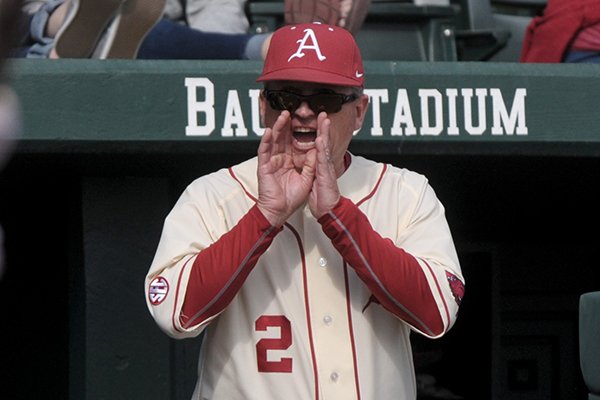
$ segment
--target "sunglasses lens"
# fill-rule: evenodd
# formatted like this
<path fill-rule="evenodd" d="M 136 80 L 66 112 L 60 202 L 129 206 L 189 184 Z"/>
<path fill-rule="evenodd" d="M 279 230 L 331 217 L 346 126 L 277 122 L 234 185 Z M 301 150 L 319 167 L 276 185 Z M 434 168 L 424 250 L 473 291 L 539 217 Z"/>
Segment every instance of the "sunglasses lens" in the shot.
<path fill-rule="evenodd" d="M 285 91 L 270 91 L 265 91 L 266 98 L 269 102 L 271 107 L 276 110 L 286 110 L 293 112 L 300 106 L 303 101 L 307 101 L 311 110 L 317 114 L 324 111 L 329 114 L 335 113 L 340 111 L 344 103 L 354 99 L 344 99 L 343 94 L 333 93 L 321 93 L 305 96 Z"/>
<path fill-rule="evenodd" d="M 278 110 L 288 110 L 291 112 L 295 110 L 300 104 L 300 99 L 295 94 L 281 91 L 269 91 L 267 94 L 267 98 L 272 108 Z"/>
<path fill-rule="evenodd" d="M 280 102 L 286 110 L 292 112 L 298 108 L 301 102 L 301 100 L 296 94 L 287 92 L 280 92 L 277 97 L 278 97 Z"/>
<path fill-rule="evenodd" d="M 309 104 L 311 109 L 317 114 L 323 111 L 329 114 L 331 113 L 335 113 L 341 110 L 342 104 L 342 97 L 337 94 L 317 94 L 310 98 Z"/>

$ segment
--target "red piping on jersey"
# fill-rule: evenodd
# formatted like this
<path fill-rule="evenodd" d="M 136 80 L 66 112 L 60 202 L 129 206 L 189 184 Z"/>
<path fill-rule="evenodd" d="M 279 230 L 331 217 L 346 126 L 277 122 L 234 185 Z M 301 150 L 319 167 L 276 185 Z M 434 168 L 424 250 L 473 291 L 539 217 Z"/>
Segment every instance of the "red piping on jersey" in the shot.
<path fill-rule="evenodd" d="M 390 292 L 373 269 L 366 256 L 359 247 L 358 244 L 346 226 L 337 216 L 332 209 L 326 216 L 331 219 L 334 224 L 338 226 L 341 231 L 328 233 L 333 235 L 342 234 L 348 240 L 348 244 L 353 248 L 360 263 L 366 270 L 372 280 L 371 283 L 364 281 L 369 286 L 374 286 L 371 290 L 375 289 L 387 298 L 390 303 L 424 332 L 431 336 L 435 336 L 433 330 L 433 326 L 429 327 L 426 323 L 394 296 Z M 385 164 L 382 169 L 379 177 L 371 192 L 357 203 L 354 207 L 357 207 L 372 197 L 378 189 L 387 169 L 387 164 Z M 423 268 L 419 266 L 418 262 L 415 257 L 403 251 L 407 257 L 407 262 L 413 261 L 416 267 L 420 269 L 423 282 L 424 285 L 428 285 Z M 431 300 L 435 304 L 433 293 L 429 292 L 429 295 L 432 296 Z M 438 291 L 440 290 L 439 284 L 434 277 Z M 441 321 L 441 330 L 445 330 L 443 321 Z M 447 308 L 444 300 L 445 309 L 448 316 Z M 322 224 L 327 223 L 323 220 L 319 220 Z M 397 315 L 397 311 L 390 311 Z M 324 230 L 326 225 L 323 225 Z M 342 253 L 345 259 L 346 256 Z M 441 318 L 438 313 L 438 317 Z"/>
<path fill-rule="evenodd" d="M 350 292 L 348 274 L 348 265 L 344 260 L 344 275 L 346 290 L 346 294 L 347 312 L 349 324 L 349 329 L 351 342 L 353 362 L 353 366 L 355 378 L 356 389 L 358 400 L 361 400 L 361 393 L 360 389 L 358 365 L 356 354 L 356 349 L 352 316 L 351 309 Z M 387 169 L 387 164 L 384 164 L 383 168 L 377 181 L 370 193 L 366 196 L 357 202 L 357 206 L 358 206 L 373 196 L 378 188 Z M 351 158 L 347 152 L 344 157 L 345 169 L 346 169 L 350 166 Z"/>
<path fill-rule="evenodd" d="M 356 355 L 356 349 L 351 309 L 350 292 L 348 273 L 348 265 L 344 260 L 343 265 L 344 277 L 346 292 L 346 298 L 348 321 L 352 352 L 353 361 L 353 365 L 355 380 L 357 396 L 357 400 L 361 400 L 359 378 L 358 365 Z"/>
<path fill-rule="evenodd" d="M 239 290 L 255 265 L 259 258 L 268 247 L 276 234 L 283 229 L 271 226 L 255 204 L 242 219 L 245 225 L 258 223 L 261 228 L 252 232 L 252 235 L 258 234 L 252 241 L 248 240 L 246 244 L 252 247 L 241 250 L 235 264 L 230 265 L 235 268 L 229 270 L 229 275 L 222 275 L 218 282 L 212 278 L 221 273 L 214 270 L 207 270 L 204 277 L 199 265 L 207 261 L 213 265 L 217 265 L 212 258 L 219 257 L 214 249 L 223 246 L 223 243 L 234 241 L 235 235 L 242 234 L 239 222 L 233 229 L 224 235 L 216 242 L 198 254 L 193 265 L 195 269 L 194 281 L 191 276 L 188 285 L 188 291 L 201 286 L 207 278 L 214 293 L 205 292 L 187 295 L 179 317 L 183 327 L 187 328 L 196 323 L 202 324 L 209 318 L 215 316 L 224 310 Z M 244 189 L 245 193 L 250 195 L 230 168 L 229 172 L 233 179 Z M 255 222 L 247 222 L 252 218 Z"/>
<path fill-rule="evenodd" d="M 390 292 L 373 269 L 373 267 L 345 224 L 330 210 L 326 215 L 333 220 L 333 223 L 338 226 L 343 235 L 348 241 L 351 247 L 356 253 L 361 265 L 365 268 L 372 280 L 375 286 L 391 303 L 395 307 L 405 315 L 424 332 L 431 336 L 435 336 L 431 328 L 424 323 L 415 313 L 410 310 L 395 297 Z M 403 253 L 410 257 L 418 266 L 418 263 L 412 255 L 403 251 Z M 422 269 L 420 270 L 424 281 L 428 285 Z M 348 203 L 351 200 L 345 199 Z M 358 264 L 352 267 L 357 268 Z"/>
<path fill-rule="evenodd" d="M 377 181 L 372 191 L 366 196 L 357 203 L 357 207 L 372 197 L 376 192 L 387 170 L 388 165 L 384 164 L 383 168 Z M 448 322 L 450 320 L 449 311 L 445 300 L 443 295 L 442 295 L 440 286 L 438 281 L 432 270 L 430 265 L 424 260 L 422 260 L 428 268 L 430 273 L 432 276 L 437 288 L 443 303 L 447 318 Z"/>
<path fill-rule="evenodd" d="M 232 290 L 236 292 L 240 289 L 246 278 L 242 276 L 242 280 L 239 282 L 239 276 L 245 273 L 248 274 L 247 268 L 253 268 L 257 260 L 254 257 L 258 254 L 262 254 L 261 248 L 265 243 L 270 241 L 273 232 L 279 230 L 272 226 L 263 232 L 241 260 L 227 281 L 222 286 L 210 301 L 209 301 L 187 321 L 182 325 L 187 328 L 195 324 L 199 318 L 201 323 L 212 316 L 216 315 L 226 307 L 229 302 L 226 295 L 231 294 Z"/>
<path fill-rule="evenodd" d="M 358 207 L 367 200 L 374 196 L 374 195 L 379 187 L 384 175 L 387 170 L 388 165 L 384 163 L 382 170 L 378 179 L 371 192 L 366 196 L 355 204 Z"/>
<path fill-rule="evenodd" d="M 290 230 L 297 240 L 302 262 L 302 269 L 304 293 L 304 297 L 309 339 L 309 343 L 311 351 L 311 355 L 315 384 L 315 400 L 319 400 L 319 387 L 318 376 L 314 346 L 309 305 L 308 304 L 308 291 L 306 273 L 306 261 L 301 239 L 297 231 L 289 224 L 285 222 L 284 226 Z M 233 179 L 237 181 L 249 198 L 256 202 L 257 200 L 246 188 L 240 180 L 236 176 L 231 167 L 228 170 Z"/>
<path fill-rule="evenodd" d="M 443 295 L 439 282 L 434 273 L 431 267 L 428 262 L 420 258 L 419 259 L 423 262 L 424 262 L 428 269 L 436 285 L 438 292 L 439 295 L 442 300 L 444 308 L 446 315 L 447 321 L 450 321 L 450 315 L 448 307 L 444 296 Z M 451 325 L 447 324 L 447 326 L 445 330 Z"/>
<path fill-rule="evenodd" d="M 302 268 L 303 286 L 305 307 L 308 330 L 309 341 L 313 366 L 313 370 L 315 383 L 315 400 L 319 400 L 319 385 L 315 351 L 314 348 L 314 342 L 312 332 L 311 317 L 308 299 L 308 289 L 306 273 L 306 265 L 305 256 L 300 235 L 288 222 L 283 225 L 288 228 L 293 234 L 297 240 L 302 262 Z"/>
<path fill-rule="evenodd" d="M 246 188 L 244 185 L 238 178 L 235 174 L 232 167 L 231 166 L 228 170 L 231 176 L 241 187 L 247 196 L 255 202 L 257 201 L 257 198 L 252 195 Z"/>

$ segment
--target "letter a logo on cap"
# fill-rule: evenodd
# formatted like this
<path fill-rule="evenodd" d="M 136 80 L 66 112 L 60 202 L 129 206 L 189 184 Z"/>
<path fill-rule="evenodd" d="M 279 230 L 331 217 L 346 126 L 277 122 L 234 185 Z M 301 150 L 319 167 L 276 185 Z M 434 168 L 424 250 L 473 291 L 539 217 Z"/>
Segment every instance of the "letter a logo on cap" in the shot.
<path fill-rule="evenodd" d="M 261 75 L 257 78 L 257 82 L 280 81 L 288 81 L 311 82 L 332 85 L 356 87 L 364 86 L 364 70 L 360 51 L 351 33 L 343 28 L 316 23 L 308 23 L 291 26 L 283 26 L 276 30 L 271 39 Z"/>
<path fill-rule="evenodd" d="M 316 53 L 319 60 L 322 61 L 326 59 L 326 57 L 322 55 L 317 39 L 313 30 L 309 28 L 304 30 L 305 34 L 303 38 L 297 41 L 299 44 L 298 48 L 294 54 L 289 57 L 288 62 L 290 62 L 294 57 L 303 58 L 306 54 L 302 51 L 307 50 L 314 50 Z M 306 44 L 310 38 L 312 45 Z"/>

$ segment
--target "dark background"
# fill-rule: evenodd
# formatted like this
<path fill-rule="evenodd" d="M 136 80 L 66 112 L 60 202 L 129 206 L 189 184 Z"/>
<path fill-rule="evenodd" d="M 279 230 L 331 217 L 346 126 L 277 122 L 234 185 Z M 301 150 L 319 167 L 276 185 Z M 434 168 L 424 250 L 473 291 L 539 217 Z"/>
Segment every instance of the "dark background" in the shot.
<path fill-rule="evenodd" d="M 163 219 L 183 189 L 195 177 L 242 160 L 253 153 L 194 154 L 194 150 L 179 156 L 138 154 L 30 155 L 17 153 L 0 176 L 0 223 L 5 231 L 7 268 L 0 284 L 0 318 L 3 328 L 0 370 L 3 394 L 5 399 L 61 398 L 189 398 L 195 379 L 198 340 L 171 341 L 154 324 L 145 306 L 142 284 L 159 237 Z M 580 294 L 598 289 L 598 231 L 600 212 L 597 205 L 600 159 L 580 157 L 370 154 L 373 158 L 424 173 L 446 208 L 447 217 L 456 243 L 466 280 L 466 293 L 457 323 L 447 336 L 437 340 L 414 338 L 417 373 L 435 377 L 438 390 L 445 389 L 466 399 L 505 398 L 586 399 L 586 393 L 579 368 L 577 338 L 577 307 Z"/>

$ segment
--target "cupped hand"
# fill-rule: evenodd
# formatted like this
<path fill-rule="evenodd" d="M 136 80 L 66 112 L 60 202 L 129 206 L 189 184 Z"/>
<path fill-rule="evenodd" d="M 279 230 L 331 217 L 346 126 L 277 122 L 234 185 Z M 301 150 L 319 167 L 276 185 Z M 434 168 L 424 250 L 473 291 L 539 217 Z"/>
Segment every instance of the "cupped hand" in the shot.
<path fill-rule="evenodd" d="M 316 147 L 316 175 L 314 180 L 309 198 L 309 207 L 313 216 L 317 219 L 331 210 L 340 201 L 340 195 L 337 183 L 337 176 L 329 142 L 329 137 L 331 121 L 327 117 L 327 113 L 321 112 L 318 117 L 318 124 L 317 137 L 315 141 Z"/>
<path fill-rule="evenodd" d="M 295 168 L 292 157 L 292 138 L 290 113 L 283 110 L 272 127 L 265 130 L 258 149 L 258 196 L 257 205 L 260 210 L 273 226 L 280 226 L 300 207 L 305 203 L 313 186 L 317 150 L 313 149 L 309 150 L 302 168 Z"/>

